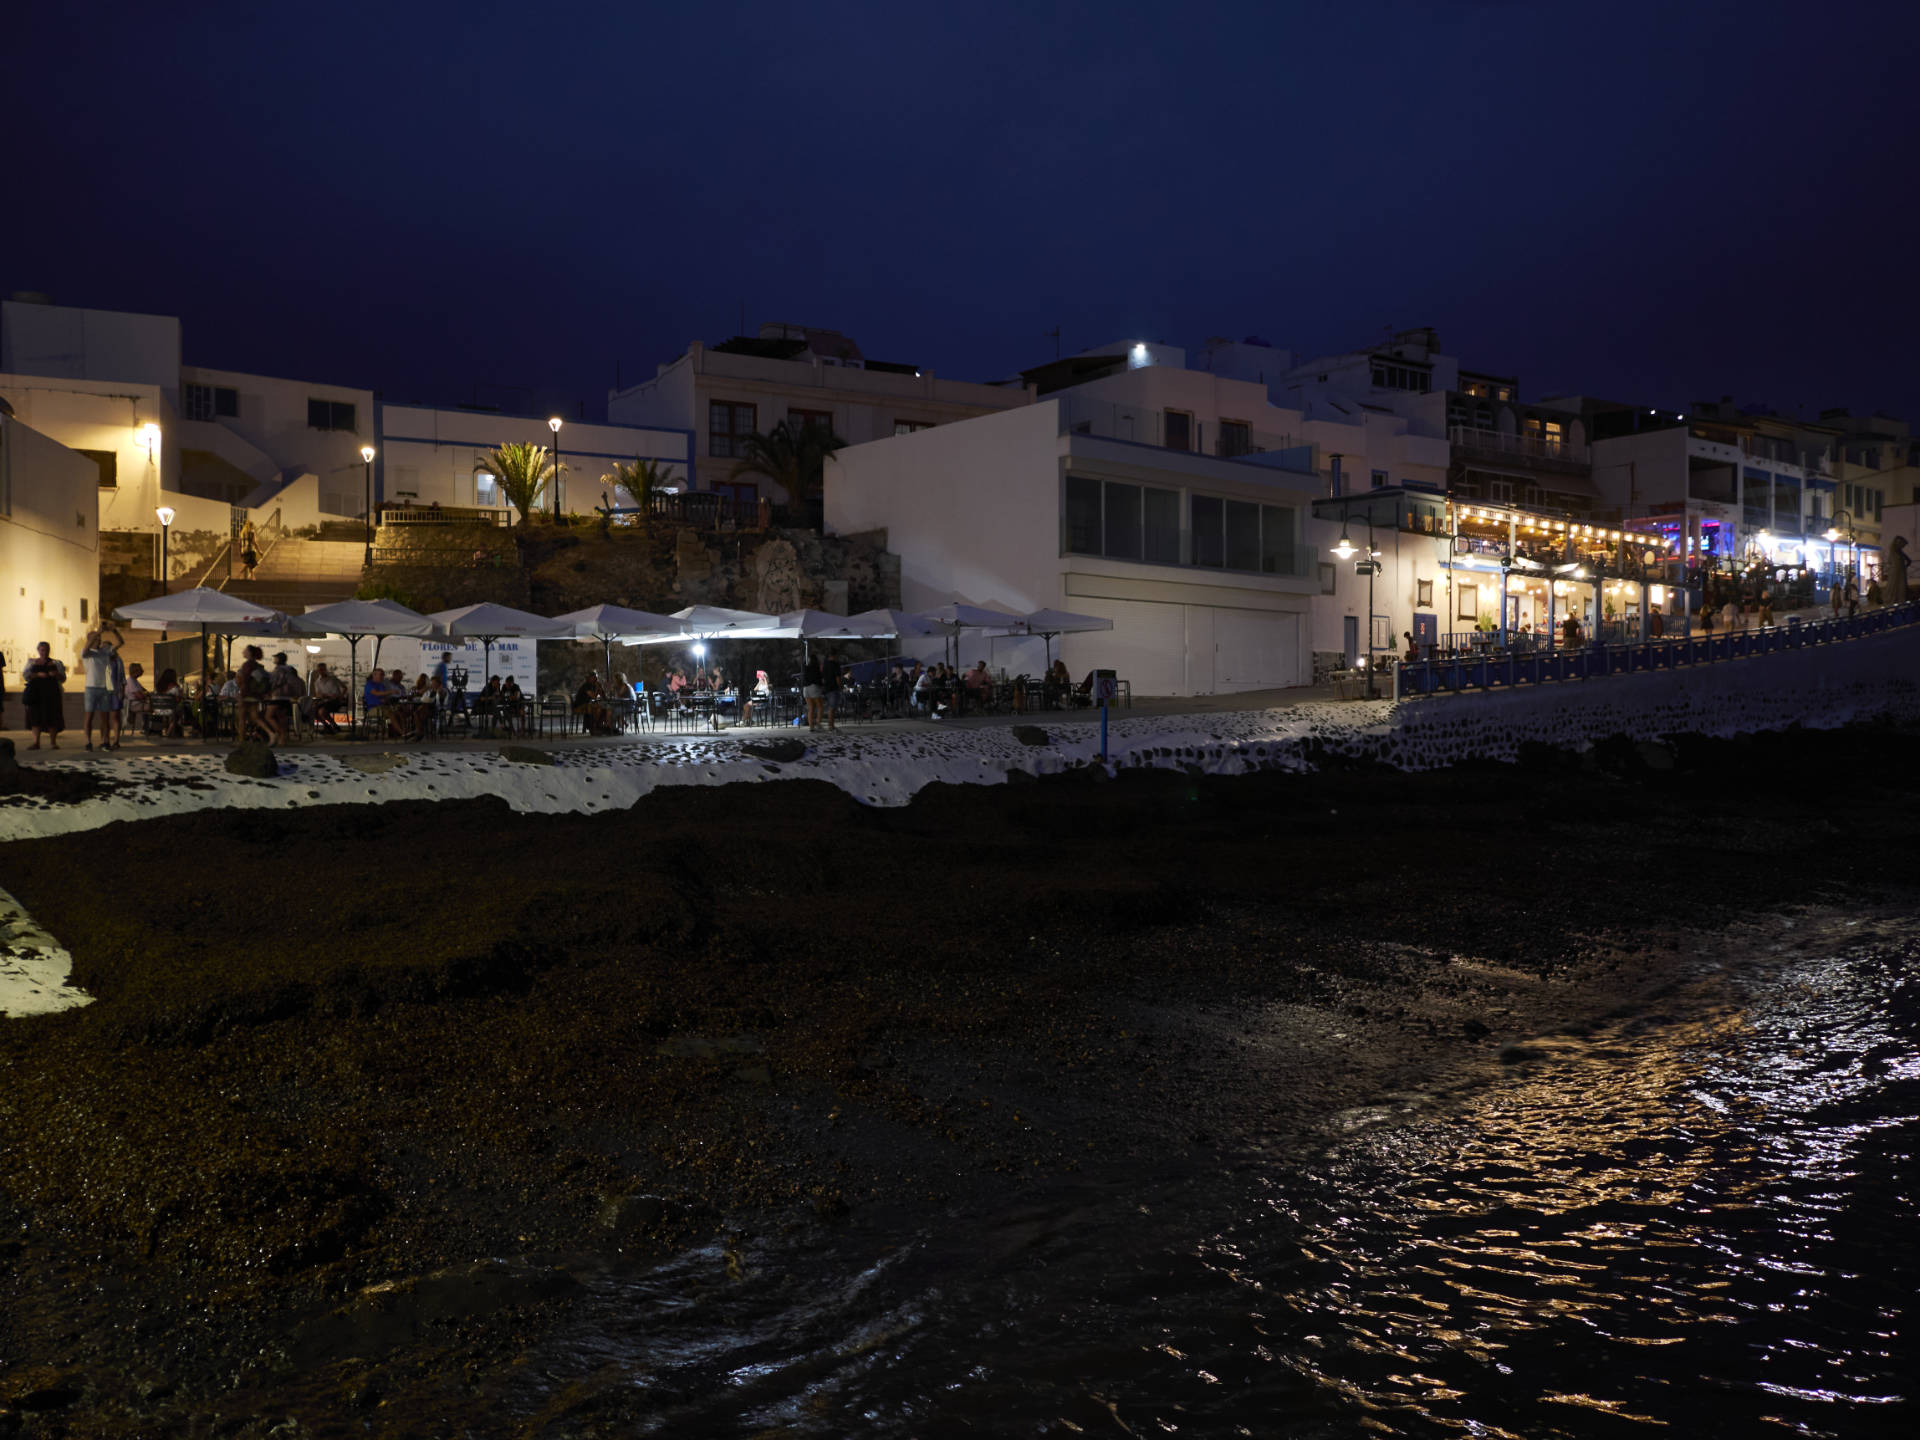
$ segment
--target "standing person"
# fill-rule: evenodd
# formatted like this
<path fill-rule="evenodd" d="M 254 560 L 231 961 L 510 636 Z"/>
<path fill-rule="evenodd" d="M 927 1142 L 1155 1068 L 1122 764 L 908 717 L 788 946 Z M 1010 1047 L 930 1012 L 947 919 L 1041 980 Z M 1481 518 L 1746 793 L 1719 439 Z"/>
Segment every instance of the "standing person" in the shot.
<path fill-rule="evenodd" d="M 1909 582 L 1908 575 L 1910 559 L 1906 552 L 1907 537 L 1897 535 L 1891 541 L 1886 554 L 1885 571 L 1887 583 L 1887 603 L 1897 605 L 1906 603 L 1909 598 Z M 0 699 L 4 698 L 4 681 L 0 678 Z M 4 657 L 0 655 L 0 671 L 4 671 Z"/>
<path fill-rule="evenodd" d="M 1831 615 L 1833 619 L 1839 619 L 1844 599 L 1844 584 L 1840 579 L 1836 578 L 1830 589 L 1830 595 Z"/>
<path fill-rule="evenodd" d="M 253 580 L 258 558 L 256 547 L 256 534 L 253 524 L 250 519 L 244 524 L 239 542 L 242 565 L 242 579 Z"/>
<path fill-rule="evenodd" d="M 269 675 L 270 694 L 273 698 L 266 708 L 268 727 L 278 735 L 277 743 L 284 744 L 290 741 L 295 704 L 304 704 L 308 688 L 297 671 L 289 665 L 286 652 L 277 652 L 274 657 L 274 665 Z"/>
<path fill-rule="evenodd" d="M 145 669 L 138 661 L 127 667 L 121 690 L 122 705 L 117 717 L 121 726 L 116 729 L 115 748 L 118 748 L 120 736 L 126 723 L 134 723 L 137 733 L 144 733 L 151 698 L 140 681 Z"/>
<path fill-rule="evenodd" d="M 834 730 L 842 689 L 842 666 L 836 654 L 829 652 L 823 659 L 821 665 L 821 684 L 822 696 L 829 732 Z"/>
<path fill-rule="evenodd" d="M 274 732 L 265 721 L 266 702 L 271 693 L 271 679 L 264 662 L 264 653 L 260 646 L 244 646 L 242 664 L 237 673 L 239 718 L 236 728 L 238 740 L 243 742 L 251 738 L 256 728 L 271 742 L 274 738 Z"/>
<path fill-rule="evenodd" d="M 37 647 L 37 653 L 22 670 L 22 696 L 25 709 L 25 726 L 32 731 L 33 741 L 28 749 L 39 749 L 42 730 L 49 732 L 50 748 L 58 749 L 58 736 L 63 728 L 63 687 L 67 674 L 64 663 L 52 657 L 49 642 L 41 641 Z"/>
<path fill-rule="evenodd" d="M 4 652 L 0 652 L 0 731 L 5 731 L 5 704 L 7 695 L 5 678 L 6 664 L 6 657 Z"/>
<path fill-rule="evenodd" d="M 1844 590 L 1844 598 L 1848 619 L 1854 618 L 1858 613 L 1860 597 L 1859 587 L 1856 575 L 1850 572 L 1847 578 Z"/>
<path fill-rule="evenodd" d="M 84 672 L 84 721 L 85 749 L 92 752 L 95 721 L 98 716 L 101 750 L 113 749 L 114 701 L 113 663 L 119 646 L 117 634 L 111 644 L 103 628 L 87 632 L 80 657 Z"/>
<path fill-rule="evenodd" d="M 1759 626 L 1763 629 L 1771 628 L 1774 624 L 1773 603 L 1770 592 L 1763 592 L 1759 605 Z"/>
<path fill-rule="evenodd" d="M 822 714 L 823 686 L 822 666 L 820 659 L 809 654 L 804 665 L 802 676 L 803 696 L 805 700 L 806 722 L 808 730 L 815 730 Z"/>

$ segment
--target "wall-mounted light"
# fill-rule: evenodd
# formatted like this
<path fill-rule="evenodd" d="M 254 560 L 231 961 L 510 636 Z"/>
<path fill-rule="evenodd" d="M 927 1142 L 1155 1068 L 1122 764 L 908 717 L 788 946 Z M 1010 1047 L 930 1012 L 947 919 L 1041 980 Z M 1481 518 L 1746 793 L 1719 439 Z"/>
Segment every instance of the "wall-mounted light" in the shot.
<path fill-rule="evenodd" d="M 149 421 L 140 427 L 138 433 L 138 441 L 147 450 L 150 461 L 152 460 L 161 440 L 161 431 L 157 423 Z"/>

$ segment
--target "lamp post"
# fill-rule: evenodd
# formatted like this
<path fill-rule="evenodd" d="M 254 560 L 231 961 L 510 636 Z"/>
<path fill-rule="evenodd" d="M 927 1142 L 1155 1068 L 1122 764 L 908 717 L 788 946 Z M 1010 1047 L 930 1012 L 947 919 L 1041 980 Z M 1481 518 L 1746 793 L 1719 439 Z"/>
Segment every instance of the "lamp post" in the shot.
<path fill-rule="evenodd" d="M 1373 635 L 1374 578 L 1379 567 L 1379 554 L 1373 545 L 1370 519 L 1367 559 L 1356 563 L 1356 572 L 1364 571 L 1369 579 L 1367 626 L 1367 699 L 1377 698 L 1375 670 L 1374 663 L 1375 649 Z M 1344 561 L 1349 559 L 1357 552 L 1349 537 L 1347 519 L 1343 516 L 1342 535 L 1330 551 Z"/>
<path fill-rule="evenodd" d="M 156 508 L 155 514 L 162 528 L 162 541 L 160 559 L 161 577 L 163 584 L 163 595 L 170 594 L 170 577 L 168 565 L 168 545 L 170 528 L 176 513 L 173 507 L 162 505 Z"/>
<path fill-rule="evenodd" d="M 560 451 L 558 439 L 563 422 L 560 416 L 549 417 L 548 424 L 553 435 L 552 466 L 552 477 L 553 497 L 552 512 L 554 523 L 558 525 L 560 516 Z"/>
<path fill-rule="evenodd" d="M 365 483 L 365 502 L 364 511 L 365 533 L 365 550 L 363 560 L 363 569 L 370 569 L 372 561 L 373 519 L 372 486 L 371 481 L 371 464 L 376 452 L 371 444 L 362 447 L 360 452 L 363 459 Z"/>

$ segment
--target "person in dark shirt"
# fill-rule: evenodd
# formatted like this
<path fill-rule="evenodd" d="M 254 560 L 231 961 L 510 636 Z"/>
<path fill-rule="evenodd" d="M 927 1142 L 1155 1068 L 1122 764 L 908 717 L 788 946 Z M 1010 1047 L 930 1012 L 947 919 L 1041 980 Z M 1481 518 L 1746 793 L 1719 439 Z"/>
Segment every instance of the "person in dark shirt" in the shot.
<path fill-rule="evenodd" d="M 829 731 L 836 729 L 835 723 L 842 690 L 842 666 L 837 656 L 830 652 L 821 660 L 820 673 L 820 682 L 823 706 Z"/>

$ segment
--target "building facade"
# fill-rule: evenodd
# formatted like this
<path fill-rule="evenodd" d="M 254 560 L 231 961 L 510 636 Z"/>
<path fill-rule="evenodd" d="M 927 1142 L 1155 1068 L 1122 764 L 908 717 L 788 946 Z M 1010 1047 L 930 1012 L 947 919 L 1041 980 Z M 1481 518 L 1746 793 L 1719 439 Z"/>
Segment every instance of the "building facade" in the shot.
<path fill-rule="evenodd" d="M 679 359 L 660 366 L 655 378 L 609 393 L 608 416 L 616 424 L 690 432 L 694 438 L 690 467 L 690 488 L 718 492 L 747 507 L 763 497 L 777 504 L 793 499 L 766 477 L 732 475 L 748 434 L 767 432 L 783 420 L 826 425 L 853 446 L 1024 405 L 1032 398 L 1023 387 L 944 380 L 915 365 L 868 360 L 854 341 L 837 331 L 768 323 L 753 337 L 740 336 L 711 347 L 695 341 Z"/>
<path fill-rule="evenodd" d="M 412 405 L 381 405 L 379 415 L 378 465 L 383 473 L 385 498 L 399 506 L 470 508 L 513 512 L 484 461 L 488 451 L 506 442 L 555 446 L 556 435 L 546 418 L 470 409 L 437 409 Z M 692 436 L 686 430 L 565 421 L 556 438 L 562 467 L 558 501 L 564 513 L 589 514 L 604 502 L 623 507 L 634 502 L 624 491 L 613 495 L 600 479 L 618 464 L 646 458 L 661 461 L 682 488 L 690 484 Z M 356 457 L 352 484 L 362 484 Z M 550 509 L 554 498 L 549 491 L 545 506 Z"/>
<path fill-rule="evenodd" d="M 1165 366 L 1135 368 L 1014 410 L 850 447 L 827 466 L 826 524 L 840 534 L 883 529 L 901 564 L 902 602 L 919 611 L 956 601 L 1013 611 L 1053 608 L 1110 619 L 1113 630 L 1061 636 L 1051 646 L 1077 678 L 1094 668 L 1113 668 L 1140 694 L 1192 695 L 1294 686 L 1310 680 L 1313 612 L 1321 581 L 1317 556 L 1306 537 L 1308 509 L 1323 487 L 1305 447 L 1245 422 L 1247 445 L 1209 443 L 1221 426 L 1262 418 L 1246 396 L 1209 376 Z M 1039 639 L 962 639 L 963 659 L 987 658 L 995 670 L 1039 675 L 1049 649 Z"/>
<path fill-rule="evenodd" d="M 54 655 L 72 666 L 80 640 L 98 612 L 99 582 L 98 463 L 64 446 L 14 416 L 0 411 L 0 654 L 5 654 L 11 689 L 18 689 L 17 673 L 39 641 L 49 642 Z"/>

